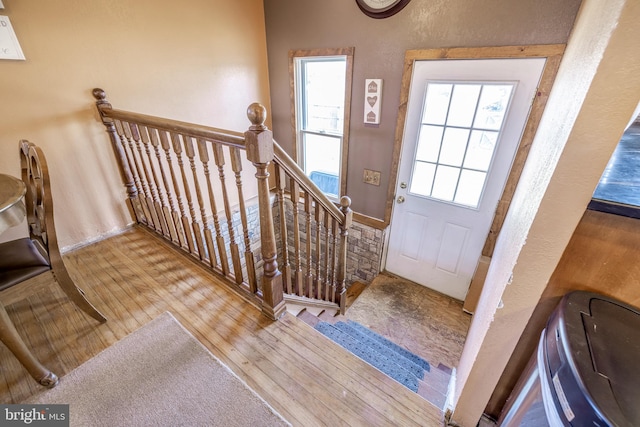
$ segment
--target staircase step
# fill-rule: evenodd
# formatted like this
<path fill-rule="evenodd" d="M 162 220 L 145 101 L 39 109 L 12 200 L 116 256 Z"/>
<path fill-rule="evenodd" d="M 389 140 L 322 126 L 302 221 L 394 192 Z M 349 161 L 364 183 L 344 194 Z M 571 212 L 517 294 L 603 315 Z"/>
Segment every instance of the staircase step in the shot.
<path fill-rule="evenodd" d="M 405 386 L 414 392 L 418 392 L 419 378 L 401 366 L 396 363 L 394 359 L 389 359 L 354 337 L 325 322 L 319 322 L 315 327 L 315 329 L 378 369 Z"/>
<path fill-rule="evenodd" d="M 308 306 L 307 308 L 306 306 L 306 311 L 315 316 L 319 316 L 322 312 L 326 310 L 324 307 L 316 307 Z"/>
<path fill-rule="evenodd" d="M 306 309 L 306 307 L 302 305 L 291 303 L 287 303 L 286 306 L 286 311 L 293 315 L 294 316 L 298 316 L 302 311 Z"/>
<path fill-rule="evenodd" d="M 378 341 L 391 348 L 395 351 L 419 366 L 421 366 L 426 371 L 430 371 L 430 365 L 427 361 L 386 338 L 379 334 L 352 320 L 348 320 L 347 322 L 349 326 Z"/>
<path fill-rule="evenodd" d="M 367 345 L 378 353 L 392 360 L 397 364 L 413 374 L 421 381 L 424 377 L 424 367 L 417 364 L 400 352 L 396 350 L 396 346 L 390 346 L 384 341 L 374 338 L 371 334 L 367 334 L 358 329 L 352 327 L 351 323 L 341 322 L 337 322 L 333 326 L 348 334 Z"/>
<path fill-rule="evenodd" d="M 309 325 L 313 327 L 314 327 L 321 321 L 319 317 L 315 316 L 305 309 L 304 308 L 297 316 L 298 318 L 302 320 Z"/>
<path fill-rule="evenodd" d="M 336 322 L 334 320 L 339 313 L 339 311 L 337 310 L 328 309 L 319 314 L 318 318 L 322 320 L 332 324 Z"/>
<path fill-rule="evenodd" d="M 444 410 L 446 404 L 447 398 L 447 387 L 444 388 L 432 385 L 429 381 L 425 380 L 419 382 L 417 394 L 433 404 L 440 409 Z"/>

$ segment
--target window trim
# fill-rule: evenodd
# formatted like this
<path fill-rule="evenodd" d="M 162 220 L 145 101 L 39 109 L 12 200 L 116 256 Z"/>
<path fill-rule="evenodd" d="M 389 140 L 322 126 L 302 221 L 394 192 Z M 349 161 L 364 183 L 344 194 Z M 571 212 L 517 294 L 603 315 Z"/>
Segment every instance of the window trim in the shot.
<path fill-rule="evenodd" d="M 347 193 L 347 174 L 349 133 L 351 106 L 353 71 L 353 65 L 354 47 L 349 47 L 345 48 L 329 48 L 305 50 L 290 50 L 288 55 L 289 67 L 290 91 L 291 123 L 293 147 L 293 157 L 300 166 L 300 154 L 297 120 L 296 113 L 297 95 L 296 97 L 297 78 L 295 70 L 295 58 L 318 57 L 345 56 L 346 63 L 345 82 L 344 119 L 343 123 L 341 155 L 339 193 L 338 198 Z"/>

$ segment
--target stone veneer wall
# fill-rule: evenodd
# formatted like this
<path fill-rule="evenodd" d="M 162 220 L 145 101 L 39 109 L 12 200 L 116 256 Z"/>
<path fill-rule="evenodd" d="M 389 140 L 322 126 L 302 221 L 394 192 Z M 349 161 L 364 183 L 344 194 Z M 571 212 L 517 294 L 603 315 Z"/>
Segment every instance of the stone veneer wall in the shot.
<path fill-rule="evenodd" d="M 259 218 L 259 205 L 257 203 L 249 203 L 246 208 L 248 233 L 251 251 L 253 255 L 256 272 L 258 290 L 261 289 L 261 282 L 263 261 L 261 255 L 260 229 Z M 240 213 L 239 206 L 235 206 L 232 210 L 231 220 L 235 241 L 238 245 L 242 268 L 243 279 L 247 283 L 248 277 L 246 267 L 244 232 Z M 223 212 L 218 214 L 218 220 L 220 227 L 220 233 L 224 237 L 226 245 L 225 249 L 230 271 L 234 271 L 230 245 L 230 236 L 228 222 Z M 209 221 L 213 236 L 214 244 L 217 248 L 216 236 L 212 217 Z M 216 257 L 218 265 L 220 264 L 220 259 L 216 248 Z"/>
<path fill-rule="evenodd" d="M 357 281 L 368 284 L 379 274 L 380 268 L 385 232 L 354 221 L 349 231 L 346 274 L 346 287 Z M 256 274 L 259 289 L 261 281 L 263 261 L 261 255 L 259 213 L 259 207 L 257 203 L 247 205 L 248 234 L 256 268 Z M 244 280 L 247 281 L 244 235 L 239 209 L 238 205 L 232 209 L 232 224 L 236 242 L 239 248 Z M 294 267 L 295 261 L 293 234 L 293 214 L 291 201 L 288 197 L 285 201 L 289 263 Z M 282 271 L 283 261 L 280 215 L 279 205 L 276 197 L 272 196 L 272 211 L 277 244 L 279 267 Z M 218 220 L 220 225 L 221 232 L 227 244 L 226 251 L 230 269 L 234 271 L 229 244 L 230 240 L 228 224 L 226 218 L 223 214 L 219 214 Z M 300 244 L 302 249 L 306 248 L 306 216 L 302 210 L 299 214 Z M 312 236 L 312 252 L 315 253 L 315 236 Z M 210 219 L 215 246 L 215 232 L 212 219 Z M 303 255 L 302 264 L 303 272 L 306 268 L 306 259 Z M 323 231 L 321 238 L 323 251 L 325 246 Z M 334 247 L 330 241 L 330 251 Z M 219 258 L 216 252 L 216 257 L 219 264 Z M 312 226 L 316 221 L 312 219 Z"/>
<path fill-rule="evenodd" d="M 380 268 L 385 232 L 357 222 L 353 222 L 348 235 L 347 242 L 348 246 L 345 283 L 346 287 L 357 281 L 368 284 L 379 274 Z M 293 205 L 290 199 L 285 198 L 285 209 L 289 262 L 293 267 L 295 260 L 293 233 Z M 281 268 L 283 264 L 280 212 L 279 205 L 275 196 L 272 200 L 272 211 L 278 248 L 278 264 Z M 302 249 L 306 248 L 306 215 L 302 209 L 303 205 L 299 203 L 299 217 L 300 245 Z M 324 252 L 325 245 L 324 230 L 321 234 L 321 244 Z M 315 253 L 316 243 L 314 234 L 312 238 L 312 253 Z M 306 260 L 304 255 L 301 259 L 303 272 L 306 268 Z M 315 223 L 315 217 L 312 213 L 312 230 Z M 336 248 L 339 243 L 339 238 L 336 243 Z M 331 240 L 330 251 L 333 247 Z"/>
<path fill-rule="evenodd" d="M 377 229 L 354 221 L 349 232 L 348 241 L 347 266 L 347 277 L 350 284 L 357 281 L 368 284 L 377 276 L 380 271 L 381 260 L 386 230 Z"/>

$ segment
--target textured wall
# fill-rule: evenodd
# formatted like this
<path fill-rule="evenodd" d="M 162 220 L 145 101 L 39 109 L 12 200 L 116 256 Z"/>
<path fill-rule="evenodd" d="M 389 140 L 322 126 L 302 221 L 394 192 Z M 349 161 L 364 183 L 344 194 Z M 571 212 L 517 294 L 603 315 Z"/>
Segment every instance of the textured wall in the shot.
<path fill-rule="evenodd" d="M 247 129 L 246 108 L 252 101 L 269 102 L 263 6 L 261 0 L 190 0 L 186 2 L 139 0 L 97 0 L 89 2 L 80 0 L 39 1 L 35 0 L 5 0 L 2 14 L 9 16 L 27 59 L 23 61 L 0 61 L 0 172 L 19 175 L 18 139 L 25 138 L 43 147 L 49 161 L 60 245 L 67 247 L 92 240 L 123 227 L 131 220 L 124 203 L 125 193 L 108 138 L 93 106 L 92 87 L 103 87 L 115 107 L 240 131 Z M 26 234 L 25 226 L 13 229 L 1 238 L 5 240 Z"/>
<path fill-rule="evenodd" d="M 381 20 L 372 19 L 361 13 L 354 0 L 265 0 L 265 9 L 274 137 L 290 154 L 293 142 L 290 120 L 288 49 L 355 47 L 350 133 L 347 193 L 352 199 L 352 207 L 355 211 L 380 219 L 384 219 L 401 82 L 404 54 L 407 49 L 566 43 L 581 0 L 521 0 L 513 3 L 496 0 L 414 0 L 395 16 Z M 364 78 L 380 78 L 384 79 L 381 121 L 380 125 L 363 125 Z M 362 182 L 363 168 L 382 171 L 381 185 L 377 187 Z"/>
<path fill-rule="evenodd" d="M 640 56 L 628 54 L 635 49 L 640 33 L 640 3 L 634 0 L 617 0 L 604 3 L 598 0 L 585 0 L 578 16 L 546 108 L 497 244 L 481 297 L 471 325 L 457 372 L 454 420 L 464 426 L 475 426 L 486 405 L 558 262 L 583 214 L 604 169 L 640 99 Z"/>

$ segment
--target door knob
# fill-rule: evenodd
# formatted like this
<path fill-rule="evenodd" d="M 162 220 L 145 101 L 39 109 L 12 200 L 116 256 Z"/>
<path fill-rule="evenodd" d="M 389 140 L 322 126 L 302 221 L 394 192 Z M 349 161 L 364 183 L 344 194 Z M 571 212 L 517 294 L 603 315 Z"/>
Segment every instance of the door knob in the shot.
<path fill-rule="evenodd" d="M 404 203 L 405 199 L 403 196 L 399 196 L 397 199 L 397 203 Z"/>

